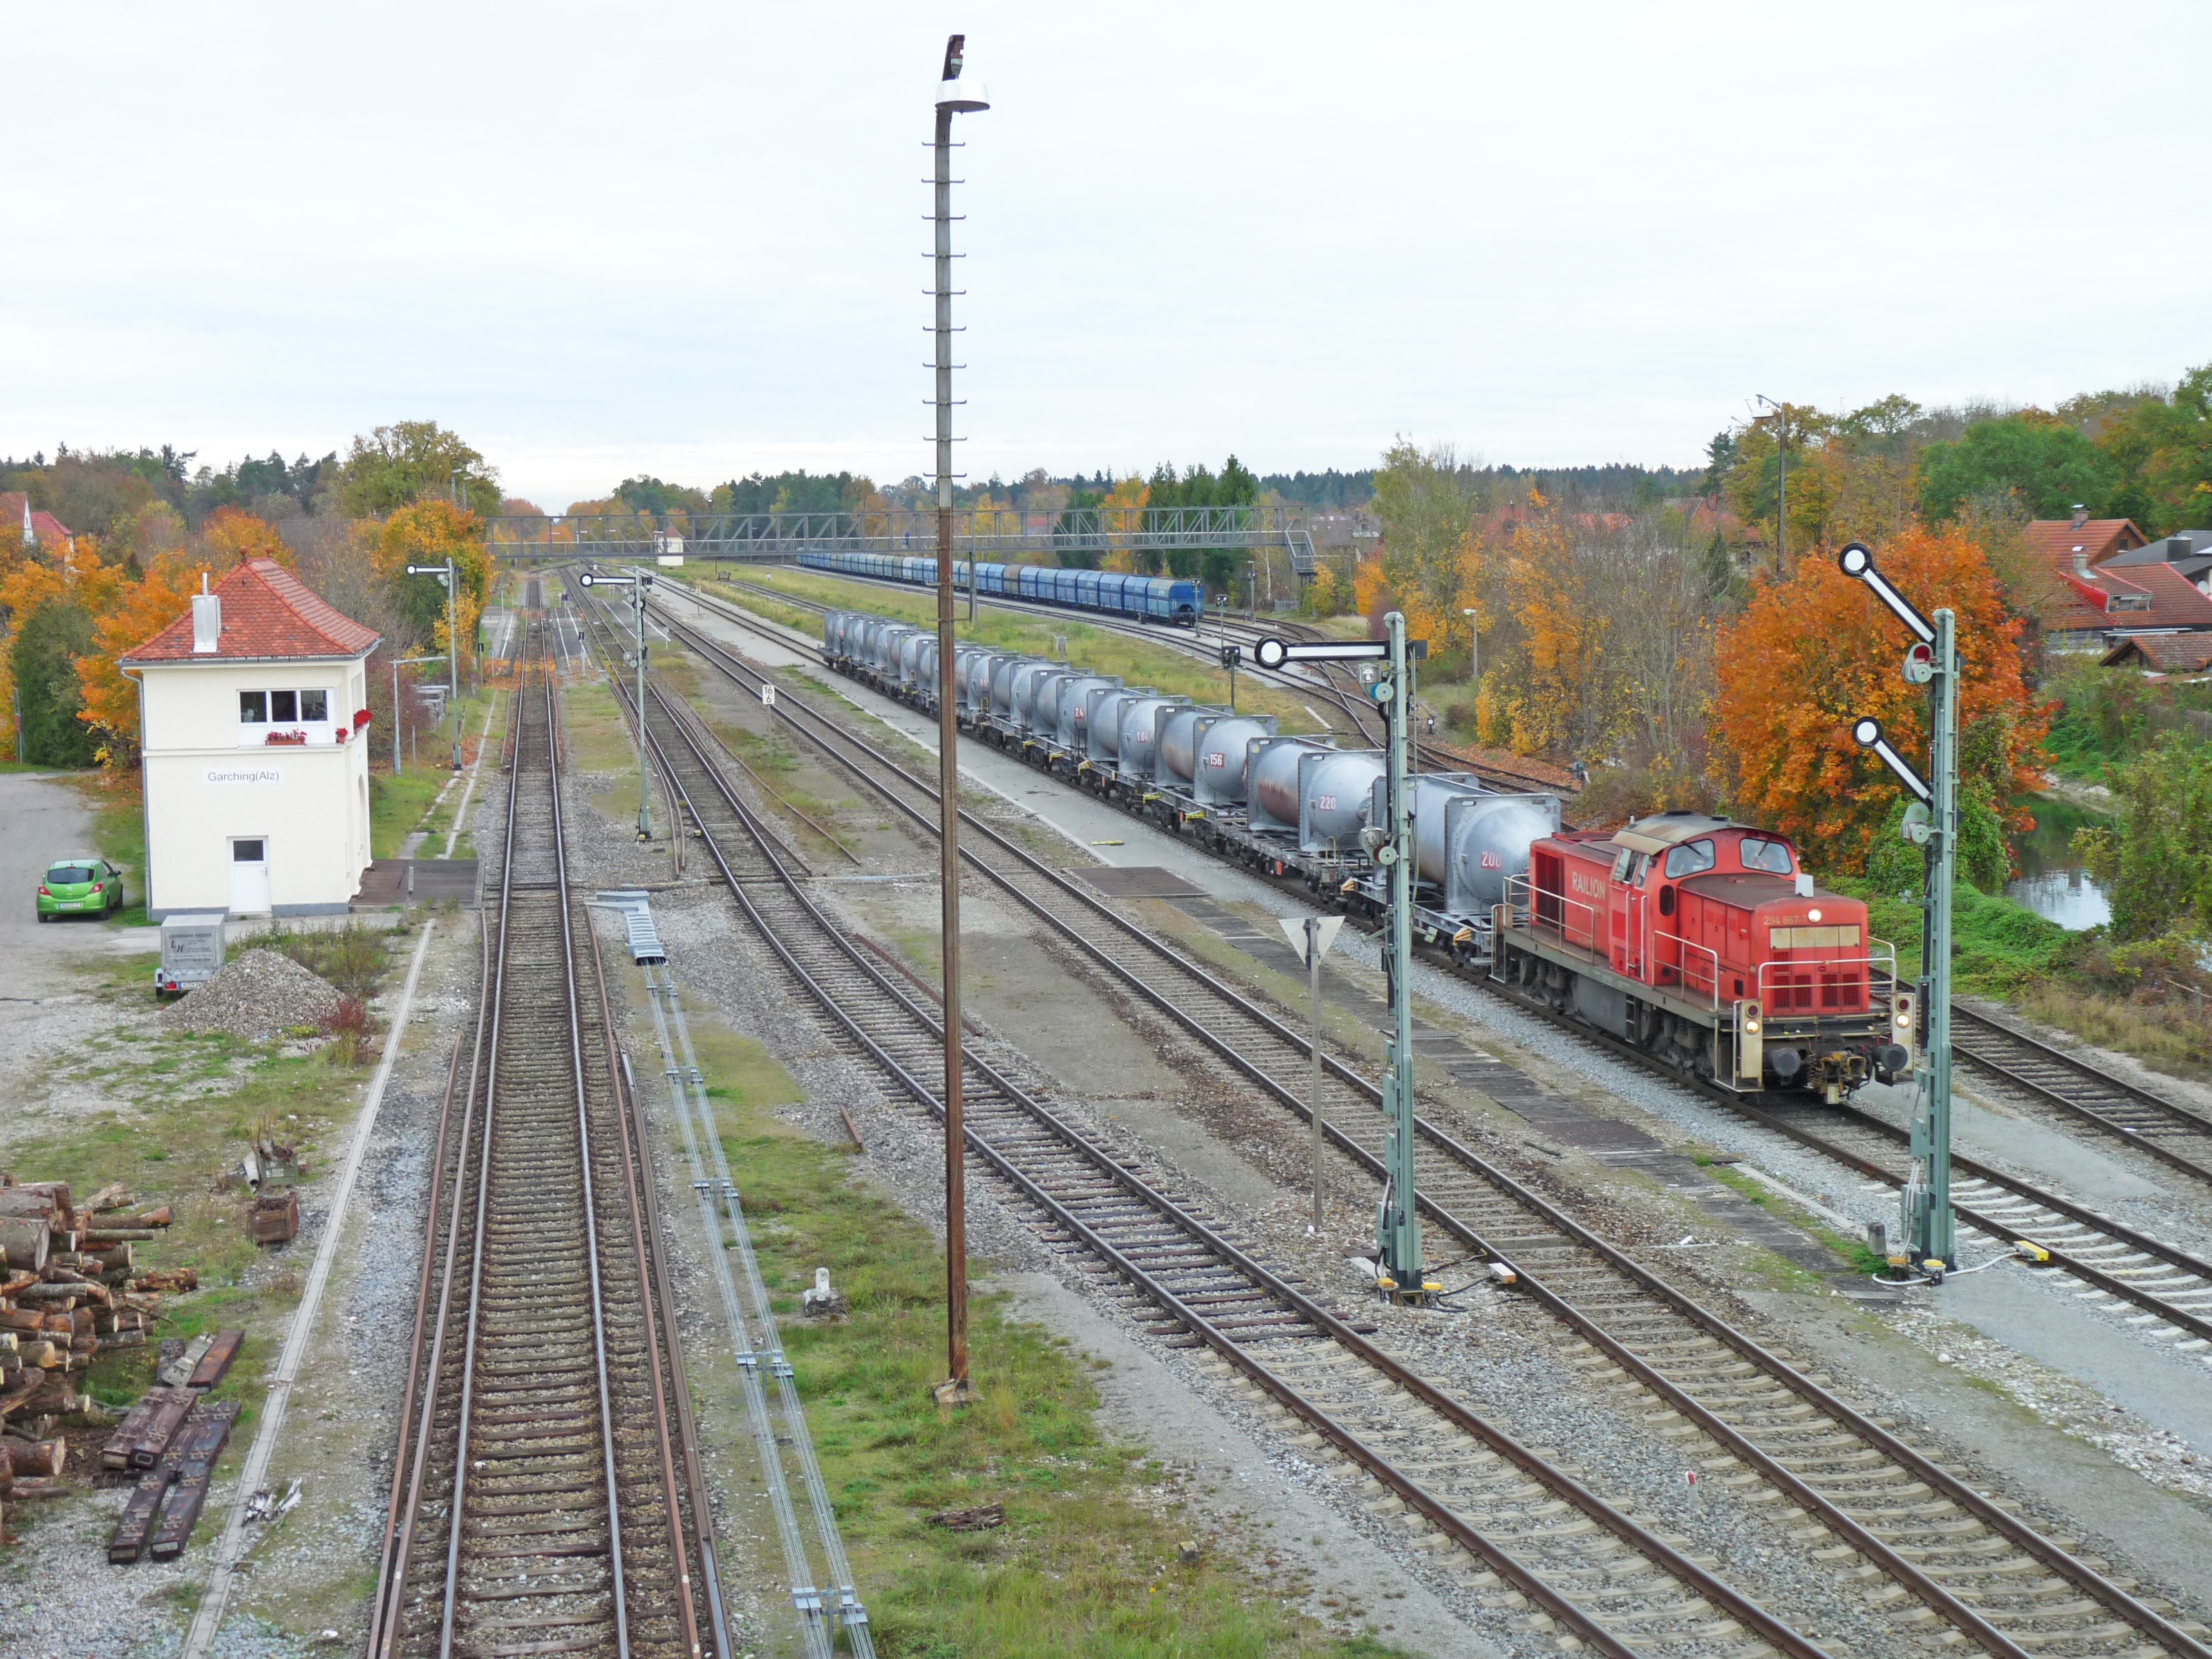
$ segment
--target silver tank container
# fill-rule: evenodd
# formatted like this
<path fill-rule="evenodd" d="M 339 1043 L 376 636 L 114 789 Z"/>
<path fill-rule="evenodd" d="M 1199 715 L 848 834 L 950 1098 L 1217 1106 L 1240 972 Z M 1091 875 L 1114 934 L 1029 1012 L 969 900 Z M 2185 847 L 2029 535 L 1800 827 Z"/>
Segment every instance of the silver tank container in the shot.
<path fill-rule="evenodd" d="M 1056 665 L 1044 659 L 1025 658 L 1019 660 L 1009 672 L 1003 699 L 995 676 L 994 685 L 994 704 L 1016 726 L 1024 726 L 1036 678 L 1057 668 Z"/>
<path fill-rule="evenodd" d="M 1206 725 L 1200 737 L 1193 780 L 1194 794 L 1201 803 L 1211 805 L 1243 805 L 1247 799 L 1247 768 L 1249 746 L 1255 740 L 1274 735 L 1275 720 L 1271 717 L 1263 719 L 1231 715 Z"/>
<path fill-rule="evenodd" d="M 1378 750 L 1346 750 L 1310 762 L 1302 768 L 1299 823 L 1302 850 L 1316 853 L 1332 846 L 1343 852 L 1358 848 L 1359 831 L 1368 824 L 1371 800 L 1387 773 L 1386 757 Z"/>
<path fill-rule="evenodd" d="M 1159 781 L 1190 786 L 1196 768 L 1199 738 L 1206 723 L 1225 717 L 1225 711 L 1208 706 L 1191 705 L 1177 708 L 1163 718 L 1158 730 L 1154 777 Z"/>
<path fill-rule="evenodd" d="M 1443 889 L 1443 908 L 1453 915 L 1480 917 L 1504 899 L 1507 882 L 1527 872 L 1532 842 L 1557 832 L 1559 818 L 1556 796 L 1498 793 L 1468 776 L 1426 775 L 1413 780 L 1412 805 L 1417 877 Z M 1370 794 L 1376 822 L 1380 823 L 1380 787 Z"/>
<path fill-rule="evenodd" d="M 1030 700 L 1024 714 L 1023 730 L 1048 742 L 1056 739 L 1058 730 L 1058 697 L 1060 686 L 1077 676 L 1063 664 L 1049 665 L 1029 681 Z"/>
<path fill-rule="evenodd" d="M 1133 696 L 1121 705 L 1115 748 L 1117 775 L 1135 781 L 1152 781 L 1157 775 L 1158 728 L 1166 711 L 1185 705 L 1180 697 L 1156 696 Z"/>
<path fill-rule="evenodd" d="M 1125 688 L 1115 683 L 1094 690 L 1086 698 L 1085 723 L 1088 734 L 1086 757 L 1098 763 L 1111 763 L 1118 756 L 1121 717 L 1128 704 L 1135 699 L 1151 695 L 1151 688 Z"/>
<path fill-rule="evenodd" d="M 1247 776 L 1248 824 L 1252 830 L 1296 834 L 1299 827 L 1301 793 L 1299 776 L 1306 757 L 1328 757 L 1336 751 L 1315 739 L 1296 737 L 1279 737 L 1251 752 Z"/>
<path fill-rule="evenodd" d="M 1057 703 L 1059 745 L 1061 749 L 1082 755 L 1088 755 L 1089 700 L 1092 692 L 1112 689 L 1119 681 L 1110 677 L 1078 673 L 1059 685 Z"/>

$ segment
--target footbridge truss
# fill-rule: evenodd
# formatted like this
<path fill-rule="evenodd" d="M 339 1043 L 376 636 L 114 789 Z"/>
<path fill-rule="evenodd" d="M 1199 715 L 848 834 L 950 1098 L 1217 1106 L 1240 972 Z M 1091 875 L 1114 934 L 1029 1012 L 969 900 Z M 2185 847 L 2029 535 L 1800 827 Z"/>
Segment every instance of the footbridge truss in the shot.
<path fill-rule="evenodd" d="M 934 555 L 939 517 L 933 508 L 894 508 L 819 513 L 504 515 L 487 519 L 487 542 L 504 559 L 526 562 L 586 557 L 616 560 L 676 556 L 705 560 L 775 562 L 816 550 Z M 953 548 L 962 561 L 1019 562 L 1048 554 L 1060 562 L 1092 562 L 1116 551 L 1288 550 L 1293 570 L 1304 579 L 1316 574 L 1315 544 L 1304 508 L 1255 505 L 1152 508 L 1091 507 L 1043 512 L 963 508 L 954 513 Z"/>

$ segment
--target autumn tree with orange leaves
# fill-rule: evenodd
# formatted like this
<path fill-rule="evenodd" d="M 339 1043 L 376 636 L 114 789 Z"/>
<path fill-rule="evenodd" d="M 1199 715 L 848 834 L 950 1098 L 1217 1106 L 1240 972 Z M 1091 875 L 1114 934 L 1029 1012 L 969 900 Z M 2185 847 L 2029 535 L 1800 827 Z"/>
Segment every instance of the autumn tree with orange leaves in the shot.
<path fill-rule="evenodd" d="M 1855 717 L 1876 717 L 1899 751 L 1918 761 L 1928 750 L 1928 695 L 1899 673 L 1908 636 L 1869 590 L 1825 556 L 1805 558 L 1788 581 L 1758 583 L 1747 608 L 1720 633 L 1711 738 L 1716 775 L 1740 813 L 1795 837 L 1816 866 L 1852 872 L 1863 870 L 1877 835 L 1895 815 L 1899 787 L 1879 762 L 1849 735 Z M 1924 615 L 1946 606 L 1954 611 L 1963 670 L 1960 695 L 1963 796 L 1970 813 L 1987 821 L 2002 816 L 2013 795 L 2037 786 L 2035 759 L 2048 722 L 2025 680 L 2019 617 L 2009 614 L 1983 547 L 1965 532 L 1913 526 L 1886 540 L 1875 554 L 1885 577 Z M 1984 884 L 2002 870 L 1971 872 Z"/>

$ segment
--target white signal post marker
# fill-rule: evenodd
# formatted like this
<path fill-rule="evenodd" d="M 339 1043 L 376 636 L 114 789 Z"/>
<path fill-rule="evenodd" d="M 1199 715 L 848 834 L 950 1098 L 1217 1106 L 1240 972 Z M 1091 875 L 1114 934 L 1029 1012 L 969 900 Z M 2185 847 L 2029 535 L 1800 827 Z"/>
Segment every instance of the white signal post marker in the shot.
<path fill-rule="evenodd" d="M 1271 635 L 1258 641 L 1255 648 L 1255 659 L 1263 668 L 1279 669 L 1287 664 L 1305 661 L 1344 661 L 1385 659 L 1389 653 L 1387 641 L 1342 641 L 1295 644 Z"/>
<path fill-rule="evenodd" d="M 771 683 L 763 683 L 761 689 L 760 700 L 764 708 L 774 708 L 776 700 L 775 685 Z"/>
<path fill-rule="evenodd" d="M 1313 1021 L 1310 1079 L 1313 1211 L 1310 1233 L 1318 1238 L 1322 1230 L 1322 1163 L 1324 1135 L 1322 1088 L 1322 1000 L 1321 965 L 1344 922 L 1341 915 L 1281 918 L 1279 924 L 1294 950 L 1309 969 L 1312 995 Z"/>

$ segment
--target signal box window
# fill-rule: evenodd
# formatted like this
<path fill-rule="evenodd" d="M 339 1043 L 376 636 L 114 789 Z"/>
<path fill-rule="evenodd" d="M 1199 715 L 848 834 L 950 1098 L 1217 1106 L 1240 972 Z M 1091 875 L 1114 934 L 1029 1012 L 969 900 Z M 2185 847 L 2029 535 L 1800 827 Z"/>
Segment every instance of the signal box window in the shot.
<path fill-rule="evenodd" d="M 1740 843 L 1740 854 L 1742 867 L 1747 871 L 1765 872 L 1787 877 L 1794 872 L 1790 848 L 1785 843 L 1747 836 Z"/>
<path fill-rule="evenodd" d="M 1716 844 L 1709 838 L 1670 848 L 1666 855 L 1663 866 L 1663 875 L 1670 880 L 1714 869 L 1717 862 Z"/>
<path fill-rule="evenodd" d="M 253 724 L 266 724 L 269 719 L 267 704 L 268 694 L 262 691 L 241 691 L 240 695 L 240 722 Z"/>

